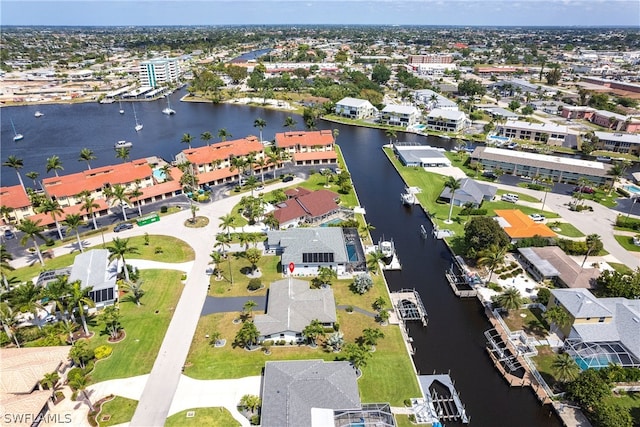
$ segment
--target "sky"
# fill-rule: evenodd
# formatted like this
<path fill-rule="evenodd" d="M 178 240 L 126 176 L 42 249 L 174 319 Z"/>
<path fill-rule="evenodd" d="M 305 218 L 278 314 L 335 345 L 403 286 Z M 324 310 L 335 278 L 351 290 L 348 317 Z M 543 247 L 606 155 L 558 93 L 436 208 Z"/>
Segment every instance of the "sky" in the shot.
<path fill-rule="evenodd" d="M 79 0 L 71 1 L 49 0 L 0 0 L 0 25 L 125 26 L 182 25 L 262 25 L 280 24 L 291 25 L 331 24 L 374 25 L 451 25 L 474 26 L 615 26 L 640 27 L 640 0 L 419 0 L 186 0 Z"/>

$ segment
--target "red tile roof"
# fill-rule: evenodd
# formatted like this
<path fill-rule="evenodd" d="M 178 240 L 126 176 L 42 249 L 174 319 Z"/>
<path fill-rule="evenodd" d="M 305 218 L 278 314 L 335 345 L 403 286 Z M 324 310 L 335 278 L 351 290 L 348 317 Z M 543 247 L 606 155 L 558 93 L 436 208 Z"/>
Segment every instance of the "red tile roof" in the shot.
<path fill-rule="evenodd" d="M 228 168 L 217 169 L 212 171 L 206 172 L 202 172 L 197 175 L 199 184 L 202 184 L 216 181 L 217 180 L 223 179 L 231 177 L 238 176 L 240 172 L 236 168 L 232 171 Z"/>
<path fill-rule="evenodd" d="M 294 219 L 300 218 L 304 218 L 306 216 L 306 212 L 295 199 L 290 199 L 286 201 L 279 204 L 277 209 L 273 213 L 274 217 L 277 219 L 279 224 L 283 224 L 288 222 Z"/>
<path fill-rule="evenodd" d="M 146 159 L 139 159 L 131 162 L 107 166 L 83 171 L 83 172 L 56 177 L 44 178 L 43 183 L 45 190 L 50 196 L 61 197 L 77 195 L 84 190 L 93 191 L 100 189 L 106 184 L 125 184 L 150 178 L 152 175 L 152 170 Z"/>
<path fill-rule="evenodd" d="M 282 203 L 278 206 L 284 206 L 277 208 L 274 212 L 275 218 L 282 224 L 297 218 L 308 217 L 313 218 L 328 214 L 339 208 L 336 202 L 339 196 L 335 193 L 328 190 L 319 190 L 311 192 L 303 188 L 299 188 L 301 194 L 293 197 Z"/>
<path fill-rule="evenodd" d="M 263 144 L 259 142 L 257 137 L 253 136 L 248 136 L 246 138 L 218 143 L 206 146 L 188 149 L 182 151 L 188 160 L 195 165 L 209 164 L 216 160 L 226 160 L 233 156 L 245 156 L 253 152 L 263 152 L 264 148 Z"/>
<path fill-rule="evenodd" d="M 311 151 L 313 152 L 295 153 L 293 156 L 293 160 L 297 162 L 297 161 L 320 160 L 337 160 L 337 153 L 334 151 Z"/>
<path fill-rule="evenodd" d="M 306 189 L 302 187 L 298 187 L 294 189 L 289 189 L 285 190 L 285 194 L 289 197 L 291 198 L 298 197 L 312 193 L 311 192 L 311 190 Z"/>
<path fill-rule="evenodd" d="M 14 185 L 16 186 L 4 187 L 0 187 L 0 205 L 8 207 L 14 209 L 18 209 L 26 207 L 31 204 L 30 200 L 26 193 L 24 189 L 21 185 Z"/>
<path fill-rule="evenodd" d="M 335 141 L 334 140 L 332 130 L 322 130 L 320 131 L 296 131 L 280 133 L 276 133 L 275 138 L 276 146 L 286 148 L 300 146 L 308 147 L 317 146 L 324 146 L 333 145 Z"/>

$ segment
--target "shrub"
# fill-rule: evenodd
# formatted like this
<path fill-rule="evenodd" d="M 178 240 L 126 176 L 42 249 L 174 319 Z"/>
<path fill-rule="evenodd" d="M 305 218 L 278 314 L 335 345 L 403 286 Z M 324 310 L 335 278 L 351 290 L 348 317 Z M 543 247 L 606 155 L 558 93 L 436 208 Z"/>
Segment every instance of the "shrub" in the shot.
<path fill-rule="evenodd" d="M 373 285 L 373 281 L 370 275 L 366 273 L 364 273 L 356 276 L 352 285 L 353 290 L 357 293 L 362 294 L 366 293 Z"/>
<path fill-rule="evenodd" d="M 264 347 L 265 346 L 270 346 L 274 345 L 274 341 L 272 340 L 266 340 L 262 343 Z"/>
<path fill-rule="evenodd" d="M 71 369 L 70 369 L 68 373 L 67 374 L 67 380 L 68 382 L 72 382 L 77 378 L 83 377 L 84 375 L 83 369 L 79 367 L 75 367 Z"/>
<path fill-rule="evenodd" d="M 336 321 L 333 325 L 334 332 L 335 331 L 339 331 L 340 329 L 340 324 L 337 322 Z"/>
<path fill-rule="evenodd" d="M 511 276 L 508 274 L 503 274 L 498 277 L 502 280 L 505 280 L 509 278 Z"/>
<path fill-rule="evenodd" d="M 258 278 L 251 278 L 247 286 L 247 289 L 251 291 L 254 291 L 260 289 L 262 286 L 261 280 Z"/>
<path fill-rule="evenodd" d="M 160 212 L 163 213 L 167 213 L 168 211 L 168 206 L 164 205 L 160 207 Z"/>
<path fill-rule="evenodd" d="M 187 279 L 187 274 L 185 273 L 183 273 L 181 277 L 181 281 L 186 281 Z"/>
<path fill-rule="evenodd" d="M 250 421 L 251 425 L 259 425 L 260 423 L 260 415 L 256 414 L 252 416 Z"/>
<path fill-rule="evenodd" d="M 502 292 L 503 290 L 503 288 L 497 284 L 493 282 L 489 282 L 487 285 L 488 288 L 493 290 L 497 292 Z"/>
<path fill-rule="evenodd" d="M 409 399 L 405 399 L 403 402 L 405 406 L 410 407 L 411 405 L 411 400 Z"/>
<path fill-rule="evenodd" d="M 350 306 L 347 306 L 345 310 L 347 310 L 345 311 L 349 313 L 353 312 L 353 306 L 349 305 Z"/>
<path fill-rule="evenodd" d="M 550 297 L 551 293 L 549 289 L 545 287 L 538 290 L 537 295 L 537 302 L 546 306 L 548 304 Z"/>
<path fill-rule="evenodd" d="M 111 346 L 105 345 L 101 345 L 96 348 L 94 352 L 96 359 L 100 360 L 109 357 L 112 353 L 113 350 Z"/>

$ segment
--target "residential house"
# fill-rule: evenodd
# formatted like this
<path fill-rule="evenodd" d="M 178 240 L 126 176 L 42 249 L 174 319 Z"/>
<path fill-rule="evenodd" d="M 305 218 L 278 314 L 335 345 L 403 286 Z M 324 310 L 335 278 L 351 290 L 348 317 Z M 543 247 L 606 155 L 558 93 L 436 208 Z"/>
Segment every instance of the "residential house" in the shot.
<path fill-rule="evenodd" d="M 581 178 L 586 178 L 595 185 L 603 185 L 609 183 L 612 179 L 608 172 L 612 166 L 601 162 L 533 153 L 490 147 L 476 147 L 471 156 L 471 160 L 481 163 L 484 170 L 499 170 L 519 176 L 549 178 L 556 182 L 560 182 L 572 184 L 577 184 Z"/>
<path fill-rule="evenodd" d="M 497 191 L 497 187 L 468 178 L 463 178 L 460 182 L 460 188 L 456 190 L 453 196 L 453 204 L 456 206 L 462 206 L 468 203 L 472 204 L 473 207 L 479 207 L 483 201 L 491 201 L 494 197 Z M 450 187 L 445 187 L 438 198 L 445 200 L 450 203 L 452 195 Z"/>
<path fill-rule="evenodd" d="M 534 237 L 536 236 L 548 238 L 552 238 L 557 237 L 556 233 L 552 231 L 549 227 L 544 224 L 535 221 L 518 209 L 507 209 L 503 210 L 495 210 L 496 217 L 495 218 L 509 237 L 513 243 L 521 239 Z"/>
<path fill-rule="evenodd" d="M 464 112 L 454 110 L 440 109 L 432 109 L 427 116 L 427 128 L 432 130 L 448 132 L 458 132 L 465 128 L 466 124 L 466 116 Z"/>
<path fill-rule="evenodd" d="M 421 116 L 420 110 L 414 106 L 396 105 L 391 104 L 384 107 L 379 116 L 380 123 L 393 126 L 407 127 L 412 126 L 418 122 Z"/>
<path fill-rule="evenodd" d="M 335 113 L 341 116 L 359 120 L 372 118 L 377 116 L 379 110 L 371 104 L 368 100 L 346 97 L 337 102 L 335 108 Z"/>
<path fill-rule="evenodd" d="M 267 231 L 266 251 L 281 255 L 281 262 L 283 266 L 287 266 L 292 262 L 295 266 L 295 276 L 317 276 L 320 267 L 330 268 L 337 272 L 338 276 L 347 276 L 356 271 L 366 271 L 366 263 L 362 246 L 357 229 L 334 227 L 305 227 L 303 228 L 292 228 L 285 230 Z"/>
<path fill-rule="evenodd" d="M 312 191 L 300 187 L 284 191 L 288 198 L 286 201 L 276 204 L 273 214 L 278 221 L 280 230 L 292 227 L 296 227 L 304 223 L 311 224 L 318 223 L 328 219 L 335 215 L 340 209 L 338 204 L 339 200 L 339 195 L 326 189 Z"/>
<path fill-rule="evenodd" d="M 74 260 L 69 279 L 70 282 L 80 281 L 82 288 L 92 287 L 89 295 L 98 308 L 114 304 L 118 299 L 117 275 L 119 266 L 118 261 L 110 262 L 110 252 L 106 249 L 93 249 L 77 255 Z M 120 268 L 126 268 L 121 265 Z"/>
<path fill-rule="evenodd" d="M 598 138 L 598 142 L 595 144 L 597 149 L 601 149 L 609 151 L 638 155 L 640 155 L 640 134 L 624 133 L 616 133 L 596 131 L 593 134 Z"/>
<path fill-rule="evenodd" d="M 34 214 L 34 211 L 29 198 L 24 188 L 20 185 L 14 185 L 16 186 L 0 187 L 0 205 L 12 209 L 8 214 L 8 218 L 2 218 L 3 221 L 15 222 L 16 223 Z"/>
<path fill-rule="evenodd" d="M 623 298 L 597 298 L 588 289 L 552 289 L 548 307 L 560 307 L 568 313 L 569 321 L 564 325 L 559 325 L 559 330 L 564 336 L 564 350 L 571 355 L 582 369 L 592 368 L 599 369 L 613 364 L 625 367 L 640 367 L 640 301 Z"/>
<path fill-rule="evenodd" d="M 256 136 L 248 136 L 244 138 L 221 142 L 200 147 L 186 149 L 175 155 L 177 164 L 189 163 L 193 173 L 197 176 L 199 184 L 217 185 L 239 179 L 243 171 L 241 167 L 234 166 L 234 158 L 239 158 L 246 162 L 251 154 L 254 162 L 265 159 L 264 146 Z M 276 165 L 266 164 L 262 167 L 253 162 L 253 171 L 267 170 Z M 247 171 L 251 170 L 247 164 Z"/>
<path fill-rule="evenodd" d="M 493 119 L 502 120 L 500 119 L 509 120 L 518 120 L 519 115 L 509 110 L 500 107 L 481 105 L 477 105 L 476 109 L 483 111 L 490 115 Z"/>
<path fill-rule="evenodd" d="M 296 165 L 311 165 L 334 164 L 337 162 L 337 154 L 335 150 L 335 140 L 331 130 L 322 130 L 318 131 L 296 131 L 276 133 L 275 138 L 275 145 L 289 154 Z"/>
<path fill-rule="evenodd" d="M 535 101 L 532 101 L 526 104 L 534 109 L 534 110 L 539 111 L 552 115 L 559 115 L 565 105 L 564 103 L 555 101 L 543 100 L 539 100 Z"/>
<path fill-rule="evenodd" d="M 556 246 L 547 246 L 545 247 L 536 247 L 518 248 L 519 258 L 520 263 L 533 278 L 538 281 L 549 280 L 556 286 L 570 288 L 594 288 L 596 279 L 600 276 L 600 272 L 597 268 L 587 267 L 581 267 L 574 259 L 570 257 L 560 248 Z"/>
<path fill-rule="evenodd" d="M 458 105 L 453 101 L 445 97 L 440 94 L 429 89 L 423 89 L 421 90 L 417 90 L 413 92 L 413 95 L 416 103 L 424 105 L 427 109 L 431 110 L 435 109 L 450 110 L 458 111 Z"/>
<path fill-rule="evenodd" d="M 393 146 L 394 151 L 404 166 L 415 167 L 444 167 L 451 166 L 451 162 L 444 154 L 444 149 L 435 147 L 411 144 L 396 143 Z"/>
<path fill-rule="evenodd" d="M 309 282 L 297 279 L 288 278 L 271 283 L 268 292 L 267 305 L 265 314 L 255 315 L 254 323 L 260 334 L 258 341 L 263 343 L 265 340 L 284 341 L 291 344 L 302 343 L 305 339 L 302 332 L 312 321 L 317 320 L 325 327 L 331 328 L 337 320 L 335 302 L 333 291 L 329 286 L 317 289 L 310 289 Z"/>
<path fill-rule="evenodd" d="M 0 349 L 0 408 L 2 408 L 2 415 L 3 425 L 8 425 L 20 427 L 32 427 L 40 425 L 49 410 L 53 408 L 52 391 L 43 389 L 40 383 L 45 374 L 56 372 L 61 374 L 72 364 L 68 359 L 70 346 L 54 346 L 52 347 L 8 348 Z M 61 414 L 56 419 L 61 423 L 71 423 L 71 418 Z"/>

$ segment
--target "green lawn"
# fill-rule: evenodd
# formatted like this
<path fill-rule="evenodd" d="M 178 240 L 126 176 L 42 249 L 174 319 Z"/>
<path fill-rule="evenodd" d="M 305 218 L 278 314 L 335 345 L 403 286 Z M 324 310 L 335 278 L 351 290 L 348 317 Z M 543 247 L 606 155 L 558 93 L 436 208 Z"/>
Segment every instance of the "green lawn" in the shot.
<path fill-rule="evenodd" d="M 613 396 L 606 399 L 609 402 L 629 409 L 632 417 L 634 426 L 640 426 L 640 393 L 628 392 L 630 393 L 621 393 L 617 396 Z"/>
<path fill-rule="evenodd" d="M 509 193 L 510 194 L 515 194 L 519 196 L 519 200 L 522 201 L 534 203 L 539 203 L 543 201 L 539 198 L 535 197 L 528 194 L 517 192 L 519 191 L 511 190 L 505 190 L 499 189 L 497 192 L 497 196 L 501 196 L 501 195 Z M 523 187 L 527 185 L 525 184 L 524 183 Z M 518 186 L 521 187 L 520 183 Z"/>
<path fill-rule="evenodd" d="M 185 242 L 179 239 L 169 236 L 155 235 L 149 235 L 149 246 L 144 244 L 145 239 L 143 235 L 138 236 L 134 236 L 130 238 L 129 246 L 138 248 L 140 254 L 129 255 L 128 258 L 144 259 L 161 262 L 169 262 L 178 263 L 195 260 L 195 255 L 193 249 Z M 20 268 L 10 273 L 10 277 L 15 277 L 22 282 L 33 279 L 38 276 L 40 272 L 47 270 L 52 270 L 72 265 L 75 258 L 80 252 L 74 251 L 73 253 L 67 254 L 50 259 L 45 259 L 45 265 L 43 268 L 37 260 L 30 266 Z M 102 244 L 99 244 L 85 249 L 85 250 L 102 248 Z M 160 247 L 162 251 L 155 251 Z M 107 242 L 108 247 L 111 242 Z"/>
<path fill-rule="evenodd" d="M 111 426 L 124 423 L 131 421 L 139 401 L 116 396 L 111 400 L 103 404 L 101 412 L 97 417 L 98 425 L 101 427 Z M 109 421 L 100 421 L 106 416 L 110 416 Z"/>
<path fill-rule="evenodd" d="M 633 270 L 624 264 L 608 262 L 609 265 L 616 271 L 622 274 L 632 274 Z"/>
<path fill-rule="evenodd" d="M 179 412 L 167 418 L 165 425 L 167 427 L 197 426 L 200 427 L 230 427 L 241 426 L 231 415 L 227 409 L 220 407 L 212 407 L 210 408 L 194 408 Z M 187 413 L 192 411 L 196 414 L 192 417 L 187 419 Z"/>
<path fill-rule="evenodd" d="M 141 270 L 140 274 L 144 284 L 145 295 L 141 298 L 141 306 L 137 306 L 123 297 L 119 307 L 122 315 L 122 324 L 126 333 L 126 338 L 119 343 L 111 344 L 107 342 L 108 335 L 104 334 L 104 325 L 100 320 L 99 316 L 90 328 L 96 335 L 90 339 L 90 347 L 95 348 L 106 343 L 114 348 L 110 357 L 97 363 L 91 374 L 92 383 L 96 383 L 110 379 L 123 378 L 149 373 L 154 363 L 184 286 L 180 280 L 182 273 L 174 270 Z"/>
<path fill-rule="evenodd" d="M 511 331 L 523 330 L 526 333 L 538 339 L 544 338 L 547 334 L 549 330 L 549 326 L 543 317 L 540 309 L 534 308 L 528 309 L 511 310 L 507 316 L 503 316 L 503 319 Z"/>
<path fill-rule="evenodd" d="M 553 389 L 556 386 L 561 384 L 556 380 L 554 370 L 552 367 L 552 365 L 557 355 L 553 352 L 549 346 L 538 346 L 537 348 L 538 352 L 537 356 L 532 357 L 533 362 L 534 362 L 538 370 L 549 386 Z"/>
<path fill-rule="evenodd" d="M 640 246 L 637 246 L 633 244 L 633 237 L 631 236 L 619 235 L 614 235 L 614 237 L 619 244 L 624 248 L 629 251 L 636 252 L 640 252 Z"/>
<path fill-rule="evenodd" d="M 554 230 L 557 233 L 563 236 L 577 238 L 586 236 L 570 223 L 562 222 L 557 222 L 552 225 L 548 223 L 546 224 Z"/>
<path fill-rule="evenodd" d="M 263 256 L 257 265 L 262 275 L 260 279 L 265 288 L 254 292 L 250 292 L 246 289 L 250 279 L 246 273 L 251 270 L 251 263 L 244 257 L 244 253 L 231 253 L 228 260 L 224 260 L 219 267 L 222 272 L 221 276 L 223 280 L 218 280 L 215 274 L 210 276 L 210 288 L 209 295 L 216 296 L 235 296 L 266 295 L 266 289 L 271 282 L 282 279 L 280 261 L 280 257 L 276 256 Z M 229 273 L 229 263 L 231 267 L 232 274 Z M 231 282 L 231 277 L 233 277 L 233 285 Z"/>

